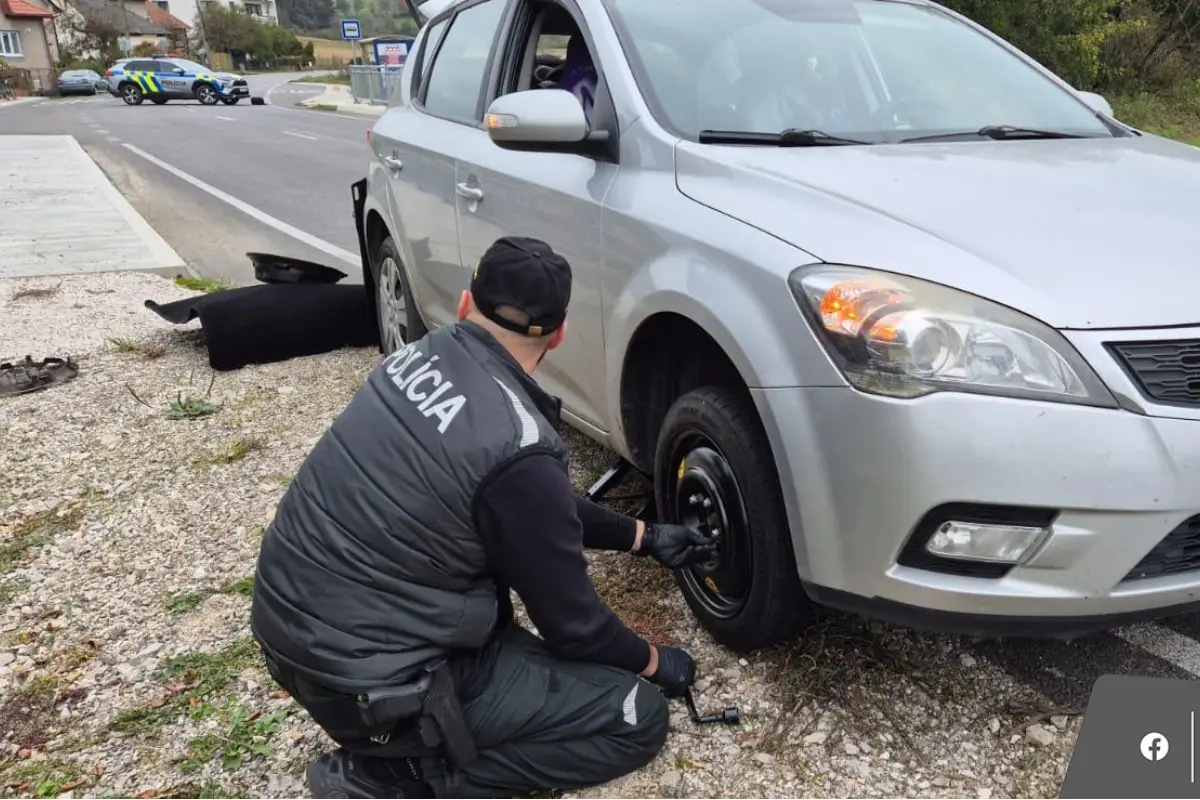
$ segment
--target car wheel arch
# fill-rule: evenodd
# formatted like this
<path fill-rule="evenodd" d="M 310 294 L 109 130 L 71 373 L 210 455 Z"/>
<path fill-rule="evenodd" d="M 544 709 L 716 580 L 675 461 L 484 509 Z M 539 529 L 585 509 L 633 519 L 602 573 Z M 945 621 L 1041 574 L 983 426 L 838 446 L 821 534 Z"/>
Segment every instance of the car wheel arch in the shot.
<path fill-rule="evenodd" d="M 609 444 L 638 467 L 652 475 L 659 427 L 675 399 L 703 384 L 732 386 L 748 394 L 762 424 L 771 433 L 779 429 L 757 387 L 803 385 L 798 376 L 787 374 L 796 355 L 795 345 L 788 347 L 788 334 L 773 326 L 770 312 L 732 278 L 728 281 L 708 281 L 706 296 L 696 294 L 696 283 L 681 278 L 675 285 L 641 296 L 636 277 L 616 301 L 606 330 L 609 375 L 620 378 L 610 383 L 609 407 L 614 409 Z M 805 575 L 806 552 L 799 499 L 794 492 L 784 490 L 784 502 L 799 570 Z M 771 456 L 783 487 L 793 486 L 797 477 L 779 446 L 773 446 Z M 663 274 L 685 276 L 700 266 L 674 263 Z M 732 315 L 717 309 L 735 307 L 747 309 L 747 313 Z M 806 328 L 798 309 L 794 311 L 797 332 Z M 682 341 L 683 348 L 670 345 Z M 647 388 L 648 381 L 659 387 Z M 719 274 L 715 269 L 705 277 Z"/>
<path fill-rule="evenodd" d="M 621 367 L 619 385 L 620 401 L 618 406 L 623 439 L 631 461 L 644 471 L 651 471 L 657 440 L 657 432 L 670 407 L 676 399 L 692 389 L 707 385 L 716 385 L 745 390 L 748 382 L 728 353 L 702 326 L 686 315 L 671 311 L 660 311 L 642 320 L 630 338 Z"/>
<path fill-rule="evenodd" d="M 607 307 L 612 309 L 605 326 L 607 374 L 622 377 L 609 386 L 608 408 L 617 410 L 615 424 L 624 430 L 623 408 L 628 370 L 636 337 L 663 323 L 659 315 L 673 315 L 710 340 L 729 363 L 745 387 L 803 385 L 794 364 L 795 350 L 784 343 L 784 335 L 773 324 L 779 309 L 768 307 L 759 299 L 756 288 L 719 265 L 703 265 L 692 258 L 663 260 L 638 271 Z M 786 313 L 797 331 L 806 327 L 798 309 L 788 308 Z M 625 429 L 617 438 L 626 446 L 623 455 L 633 456 L 635 447 Z M 737 315 L 721 310 L 733 308 L 742 309 Z M 694 279 L 702 271 L 704 280 Z"/>

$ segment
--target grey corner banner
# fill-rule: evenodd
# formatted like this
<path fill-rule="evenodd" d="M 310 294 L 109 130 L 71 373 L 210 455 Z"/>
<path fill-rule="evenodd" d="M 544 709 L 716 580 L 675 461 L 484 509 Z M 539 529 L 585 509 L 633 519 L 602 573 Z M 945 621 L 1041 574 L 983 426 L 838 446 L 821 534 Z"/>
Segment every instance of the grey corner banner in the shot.
<path fill-rule="evenodd" d="M 1197 715 L 1200 711 L 1200 681 L 1108 675 L 1100 678 L 1094 685 L 1081 728 L 1059 796 L 1065 798 L 1200 798 L 1200 785 L 1196 781 L 1197 740 Z"/>

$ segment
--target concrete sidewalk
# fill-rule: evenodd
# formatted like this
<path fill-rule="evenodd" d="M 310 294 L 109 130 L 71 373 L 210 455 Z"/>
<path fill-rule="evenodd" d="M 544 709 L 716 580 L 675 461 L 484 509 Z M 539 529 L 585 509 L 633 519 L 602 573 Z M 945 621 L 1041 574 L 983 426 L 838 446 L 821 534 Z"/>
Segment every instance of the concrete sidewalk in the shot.
<path fill-rule="evenodd" d="M 302 101 L 299 105 L 311 109 L 353 114 L 370 117 L 381 117 L 387 107 L 379 104 L 368 104 L 355 102 L 349 86 L 338 84 L 306 84 L 304 85 L 323 86 L 325 90 L 322 94 Z"/>
<path fill-rule="evenodd" d="M 187 270 L 184 261 L 171 246 L 140 216 L 73 137 L 66 135 L 0 135 L 0 278 L 48 276 L 119 271 L 153 271 L 173 275 Z"/>

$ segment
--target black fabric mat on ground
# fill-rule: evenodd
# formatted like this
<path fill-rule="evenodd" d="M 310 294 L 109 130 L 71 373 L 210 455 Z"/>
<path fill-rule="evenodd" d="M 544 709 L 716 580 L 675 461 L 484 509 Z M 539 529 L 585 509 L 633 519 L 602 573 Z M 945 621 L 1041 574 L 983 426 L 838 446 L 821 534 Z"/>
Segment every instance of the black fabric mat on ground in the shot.
<path fill-rule="evenodd" d="M 161 305 L 150 300 L 145 301 L 145 306 L 172 324 L 184 324 L 198 317 L 205 333 L 211 368 L 221 371 L 239 369 L 249 364 L 278 362 L 297 357 L 324 353 L 347 347 L 379 346 L 378 332 L 362 285 L 298 284 L 265 284 L 222 291 Z"/>

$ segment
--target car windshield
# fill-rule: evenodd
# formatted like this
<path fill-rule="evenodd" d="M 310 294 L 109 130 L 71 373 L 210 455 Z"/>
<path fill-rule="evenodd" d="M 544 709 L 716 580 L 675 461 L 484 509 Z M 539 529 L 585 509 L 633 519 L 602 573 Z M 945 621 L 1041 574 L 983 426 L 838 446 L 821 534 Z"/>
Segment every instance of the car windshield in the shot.
<path fill-rule="evenodd" d="M 81 70 L 66 70 L 60 76 L 69 78 L 76 77 L 86 77 L 90 75 L 89 71 Z"/>
<path fill-rule="evenodd" d="M 892 0 L 605 0 L 641 87 L 664 124 L 686 138 L 696 139 L 703 130 L 773 132 L 795 129 L 872 142 L 896 142 L 917 137 L 961 133 L 970 138 L 986 126 L 1006 126 L 1097 137 L 1115 135 L 1093 110 L 1000 44 L 939 8 Z"/>

